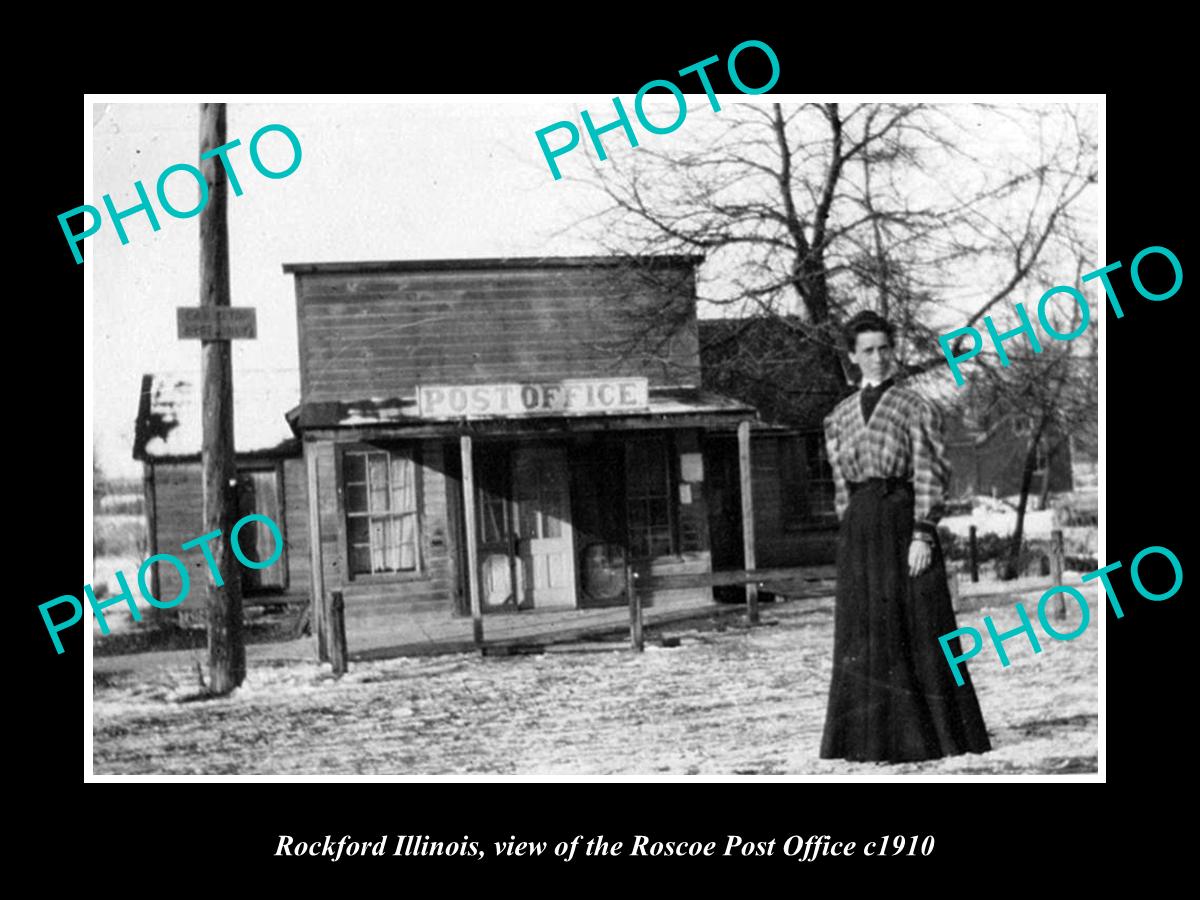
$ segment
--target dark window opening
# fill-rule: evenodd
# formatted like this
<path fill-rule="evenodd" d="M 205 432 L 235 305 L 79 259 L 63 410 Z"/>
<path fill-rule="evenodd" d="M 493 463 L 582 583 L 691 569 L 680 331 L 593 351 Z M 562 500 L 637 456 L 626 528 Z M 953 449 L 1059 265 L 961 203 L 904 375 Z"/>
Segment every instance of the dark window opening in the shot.
<path fill-rule="evenodd" d="M 626 470 L 626 503 L 630 552 L 632 559 L 643 559 L 676 554 L 676 550 L 672 517 L 672 481 L 667 442 L 660 438 L 646 440 L 630 440 L 627 445 Z"/>

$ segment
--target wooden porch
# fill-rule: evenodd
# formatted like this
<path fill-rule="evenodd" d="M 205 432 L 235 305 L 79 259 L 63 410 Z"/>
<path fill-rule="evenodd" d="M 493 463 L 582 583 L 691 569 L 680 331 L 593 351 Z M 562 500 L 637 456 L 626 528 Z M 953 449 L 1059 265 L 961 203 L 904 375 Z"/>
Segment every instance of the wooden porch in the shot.
<path fill-rule="evenodd" d="M 482 642 L 476 642 L 474 619 L 465 617 L 447 618 L 443 612 L 416 613 L 401 620 L 392 619 L 365 629 L 355 629 L 347 635 L 349 661 L 395 657 L 466 652 L 501 653 L 515 648 L 570 643 L 587 640 L 629 640 L 632 614 L 626 606 L 595 609 L 535 609 L 487 616 Z M 754 572 L 729 571 L 691 575 L 659 576 L 641 587 L 659 589 L 752 584 L 758 590 L 789 600 L 831 596 L 834 590 L 834 567 L 828 566 L 762 570 Z M 748 604 L 712 602 L 700 591 L 690 597 L 677 595 L 640 610 L 643 629 L 710 617 L 747 618 Z"/>
<path fill-rule="evenodd" d="M 471 617 L 446 617 L 444 610 L 417 613 L 365 631 L 351 630 L 347 640 L 349 662 L 398 657 L 481 652 L 500 655 L 558 645 L 607 640 L 629 647 L 630 611 L 622 606 L 587 610 L 531 610 L 486 616 L 486 634 L 482 644 L 475 644 Z M 724 571 L 705 575 L 668 576 L 661 579 L 666 587 L 682 587 L 701 578 L 714 586 L 744 584 L 752 578 L 761 591 L 791 601 L 833 596 L 833 566 L 754 571 Z M 698 592 L 693 597 L 664 602 L 642 610 L 643 626 L 654 628 L 718 617 L 734 622 L 746 622 L 747 604 L 713 603 Z M 109 673 L 187 665 L 205 651 L 201 649 L 162 651 L 93 657 L 93 671 Z M 250 666 L 277 660 L 318 662 L 316 644 L 310 636 L 294 640 L 250 645 L 245 649 Z"/>

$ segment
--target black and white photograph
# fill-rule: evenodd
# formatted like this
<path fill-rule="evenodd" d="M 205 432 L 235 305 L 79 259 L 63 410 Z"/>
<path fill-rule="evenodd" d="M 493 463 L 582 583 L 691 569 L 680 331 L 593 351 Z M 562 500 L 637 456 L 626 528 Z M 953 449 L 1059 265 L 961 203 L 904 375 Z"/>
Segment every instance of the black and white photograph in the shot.
<path fill-rule="evenodd" d="M 87 780 L 224 776 L 690 781 L 750 778 L 1102 780 L 1100 629 L 1108 604 L 1101 579 L 1102 460 L 1100 330 L 1112 298 L 1102 277 L 1104 96 L 793 95 L 767 90 L 768 54 L 752 45 L 702 83 L 693 72 L 634 95 L 346 96 L 158 97 L 91 95 L 90 180 L 83 207 L 62 218 L 64 259 L 83 258 L 90 332 L 92 574 L 88 589 L 43 607 L 47 645 L 83 653 L 89 672 Z M 1170 291 L 1175 256 L 1157 251 L 1124 263 L 1150 294 Z M 1143 303 L 1123 280 L 1122 303 Z"/>

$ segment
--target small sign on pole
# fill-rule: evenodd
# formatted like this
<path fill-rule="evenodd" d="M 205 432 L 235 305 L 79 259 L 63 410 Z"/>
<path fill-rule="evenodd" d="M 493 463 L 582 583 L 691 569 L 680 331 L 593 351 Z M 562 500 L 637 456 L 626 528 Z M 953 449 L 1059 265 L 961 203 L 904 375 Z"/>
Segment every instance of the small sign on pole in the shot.
<path fill-rule="evenodd" d="M 251 307 L 223 307 L 200 306 L 196 307 L 177 307 L 178 339 L 218 340 L 249 339 L 256 339 L 256 322 L 255 309 Z"/>

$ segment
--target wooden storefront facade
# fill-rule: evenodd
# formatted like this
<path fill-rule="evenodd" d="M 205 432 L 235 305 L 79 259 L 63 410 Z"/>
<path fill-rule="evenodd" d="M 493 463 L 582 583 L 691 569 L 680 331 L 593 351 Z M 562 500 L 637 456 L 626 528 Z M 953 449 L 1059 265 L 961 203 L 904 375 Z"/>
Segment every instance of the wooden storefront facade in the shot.
<path fill-rule="evenodd" d="M 574 258 L 284 265 L 295 280 L 299 332 L 301 402 L 288 417 L 302 443 L 308 511 L 308 543 L 314 601 L 341 592 L 350 640 L 418 613 L 457 616 L 625 604 L 626 563 L 639 576 L 706 573 L 713 570 L 705 464 L 705 440 L 755 418 L 752 407 L 701 389 L 692 256 L 635 260 Z M 708 589 L 646 592 L 644 604 L 666 603 Z"/>
<path fill-rule="evenodd" d="M 308 607 L 318 635 L 333 591 L 342 594 L 350 647 L 396 645 L 440 621 L 454 634 L 481 617 L 541 610 L 586 610 L 627 604 L 626 580 L 635 577 L 647 607 L 702 603 L 714 596 L 703 575 L 746 568 L 742 483 L 750 483 L 758 568 L 830 563 L 836 526 L 822 433 L 767 425 L 752 406 L 703 386 L 694 282 L 696 256 L 629 260 L 570 258 L 286 265 L 294 279 L 299 337 L 299 370 L 240 370 L 234 380 L 240 512 L 265 512 L 285 534 L 284 557 L 245 588 L 249 604 Z M 133 455 L 143 461 L 151 548 L 168 552 L 202 532 L 199 389 L 193 376 L 161 373 L 144 377 Z M 173 569 L 156 565 L 156 596 L 174 596 Z M 645 587 L 659 576 L 682 576 L 688 587 Z M 201 554 L 188 553 L 194 584 L 206 577 Z M 718 588 L 720 599 L 739 599 L 741 587 Z M 203 622 L 202 607 L 179 613 Z"/>

